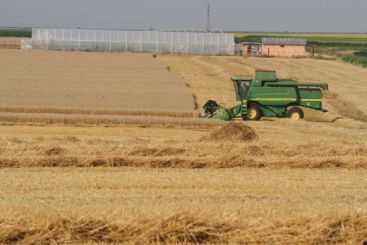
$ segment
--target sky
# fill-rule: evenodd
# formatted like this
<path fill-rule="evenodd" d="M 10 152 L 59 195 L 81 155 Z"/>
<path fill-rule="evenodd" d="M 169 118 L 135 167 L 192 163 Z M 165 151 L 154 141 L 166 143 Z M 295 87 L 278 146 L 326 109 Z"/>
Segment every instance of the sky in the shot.
<path fill-rule="evenodd" d="M 367 0 L 237 0 L 97 0 L 0 0 L 0 26 L 23 27 L 68 27 L 116 29 L 148 29 L 152 28 L 157 30 L 196 29 L 206 30 L 206 4 L 211 3 L 211 22 L 212 30 L 231 31 L 258 31 L 321 32 L 367 32 Z"/>

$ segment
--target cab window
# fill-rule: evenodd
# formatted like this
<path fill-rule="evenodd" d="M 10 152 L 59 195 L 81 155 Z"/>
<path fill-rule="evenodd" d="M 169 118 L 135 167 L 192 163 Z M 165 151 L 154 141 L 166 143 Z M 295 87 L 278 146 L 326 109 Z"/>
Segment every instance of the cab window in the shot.
<path fill-rule="evenodd" d="M 246 97 L 249 87 L 250 83 L 250 81 L 241 81 L 239 85 L 239 90 L 241 97 Z"/>

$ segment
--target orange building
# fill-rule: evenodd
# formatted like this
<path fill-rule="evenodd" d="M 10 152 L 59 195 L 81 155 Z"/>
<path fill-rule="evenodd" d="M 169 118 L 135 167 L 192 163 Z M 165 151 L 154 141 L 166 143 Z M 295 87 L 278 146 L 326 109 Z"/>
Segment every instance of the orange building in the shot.
<path fill-rule="evenodd" d="M 261 38 L 261 43 L 242 43 L 242 52 L 244 56 L 258 56 L 281 57 L 304 57 L 308 55 L 306 51 L 306 46 L 307 42 L 306 39 L 300 38 L 282 38 L 266 37 Z"/>

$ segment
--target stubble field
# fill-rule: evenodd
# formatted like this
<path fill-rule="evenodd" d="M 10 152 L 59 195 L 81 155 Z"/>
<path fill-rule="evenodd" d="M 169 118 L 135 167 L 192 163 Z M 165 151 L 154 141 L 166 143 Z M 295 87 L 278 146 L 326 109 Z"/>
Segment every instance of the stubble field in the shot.
<path fill-rule="evenodd" d="M 0 84 L 0 111 L 5 112 L 57 113 L 66 114 L 101 114 L 124 115 L 158 115 L 168 115 L 177 113 L 190 114 L 194 111 L 194 103 L 192 95 L 181 78 L 167 70 L 167 66 L 149 54 L 84 53 L 10 50 L 0 50 L 0 67 L 1 71 Z"/>
<path fill-rule="evenodd" d="M 331 89 L 326 97 L 327 114 L 308 112 L 304 121 L 294 122 L 283 119 L 264 119 L 259 122 L 244 122 L 254 129 L 258 136 L 256 140 L 241 142 L 208 139 L 208 134 L 228 123 L 189 118 L 186 114 L 173 115 L 172 107 L 164 107 L 161 114 L 119 114 L 114 112 L 127 110 L 125 102 L 119 102 L 122 108 L 94 108 L 87 113 L 63 111 L 2 111 L 0 119 L 0 207 L 0 241 L 4 243 L 61 242 L 84 243 L 198 243 L 327 244 L 332 243 L 359 244 L 367 238 L 366 188 L 367 164 L 367 126 L 364 118 L 367 106 L 363 96 L 367 88 L 361 77 L 366 73 L 364 69 L 333 61 L 274 59 L 248 59 L 236 57 L 159 56 L 151 59 L 181 83 L 173 86 L 188 88 L 189 101 L 170 98 L 169 103 L 181 105 L 183 114 L 193 109 L 193 93 L 199 105 L 212 97 L 229 106 L 235 104 L 230 76 L 251 76 L 255 68 L 277 69 L 280 76 L 308 80 L 329 82 Z M 81 67 L 88 65 L 89 59 L 80 60 L 74 56 L 104 55 L 106 60 L 118 58 L 120 54 L 54 53 L 49 56 L 65 55 L 71 59 L 68 70 L 78 70 L 74 63 Z M 6 73 L 11 78 L 22 77 L 20 70 Z M 123 58 L 139 59 L 140 55 L 127 54 Z M 41 72 L 36 76 L 45 79 L 43 68 L 37 67 Z M 144 72 L 145 67 L 141 65 L 137 71 Z M 59 77 L 60 85 L 67 79 Z M 13 65 L 3 60 L 9 68 Z M 356 108 L 352 114 L 350 108 Z M 29 74 L 24 79 L 33 77 Z M 163 86 L 162 93 L 167 92 Z"/>
<path fill-rule="evenodd" d="M 0 238 L 2 242 L 13 242 L 17 241 L 47 243 L 53 241 L 93 242 L 116 243 L 120 242 L 137 244 L 154 243 L 266 243 L 293 244 L 298 243 L 311 244 L 349 243 L 356 244 L 365 238 L 367 215 L 362 211 L 366 209 L 367 185 L 365 173 L 355 170 L 282 170 L 228 169 L 219 171 L 208 169 L 194 171 L 186 169 L 108 169 L 57 169 L 2 170 L 0 174 L 0 185 L 3 190 L 1 204 Z"/>

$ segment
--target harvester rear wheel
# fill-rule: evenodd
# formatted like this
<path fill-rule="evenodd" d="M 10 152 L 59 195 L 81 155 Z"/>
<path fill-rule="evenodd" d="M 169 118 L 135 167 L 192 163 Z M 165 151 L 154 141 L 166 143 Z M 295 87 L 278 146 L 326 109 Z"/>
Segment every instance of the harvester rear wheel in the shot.
<path fill-rule="evenodd" d="M 250 120 L 260 120 L 263 114 L 263 113 L 259 105 L 255 104 L 252 104 L 248 107 L 247 112 L 247 119 Z"/>
<path fill-rule="evenodd" d="M 294 121 L 297 121 L 304 118 L 304 114 L 302 109 L 298 107 L 294 107 L 290 108 L 287 112 L 287 117 Z"/>

